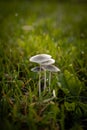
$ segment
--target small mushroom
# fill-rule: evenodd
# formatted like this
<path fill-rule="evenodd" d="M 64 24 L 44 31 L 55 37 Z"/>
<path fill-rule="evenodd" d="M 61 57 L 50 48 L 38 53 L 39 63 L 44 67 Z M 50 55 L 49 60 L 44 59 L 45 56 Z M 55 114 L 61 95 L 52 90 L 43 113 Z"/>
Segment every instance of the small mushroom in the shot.
<path fill-rule="evenodd" d="M 45 68 L 41 67 L 41 70 L 39 66 L 36 67 L 32 68 L 31 71 L 35 72 L 44 71 L 44 69 Z"/>
<path fill-rule="evenodd" d="M 55 61 L 55 60 L 51 58 L 52 59 L 47 60 L 49 61 L 42 62 L 42 65 L 47 65 L 45 66 L 50 65 L 56 62 Z"/>
<path fill-rule="evenodd" d="M 50 93 L 50 89 L 51 79 L 51 73 L 54 72 L 60 72 L 60 69 L 53 65 L 48 65 L 43 67 L 48 71 L 49 71 L 49 91 Z"/>
<path fill-rule="evenodd" d="M 60 69 L 54 65 L 48 65 L 46 66 L 43 67 L 48 71 L 53 72 L 60 72 Z"/>
<path fill-rule="evenodd" d="M 48 61 L 42 62 L 42 64 L 41 65 L 45 68 L 44 66 L 47 65 L 45 66 L 50 65 L 56 62 L 55 61 L 54 59 L 49 59 Z M 46 69 L 44 69 L 44 91 L 46 87 Z"/>
<path fill-rule="evenodd" d="M 38 73 L 45 70 L 41 65 L 41 69 L 40 66 L 38 66 L 33 68 L 30 70 L 34 72 L 38 72 Z M 40 82 L 40 78 L 41 78 L 39 74 L 39 95 L 41 93 L 41 89 Z"/>
<path fill-rule="evenodd" d="M 32 56 L 29 60 L 32 62 L 38 63 L 40 65 L 39 78 L 39 97 L 41 94 L 41 64 L 44 62 L 48 61 L 51 57 L 50 55 L 46 54 L 37 54 L 39 55 Z"/>
<path fill-rule="evenodd" d="M 37 54 L 39 55 L 32 56 L 30 59 L 31 62 L 34 62 L 40 64 L 43 62 L 49 61 L 48 60 L 52 57 L 50 55 L 46 54 Z"/>

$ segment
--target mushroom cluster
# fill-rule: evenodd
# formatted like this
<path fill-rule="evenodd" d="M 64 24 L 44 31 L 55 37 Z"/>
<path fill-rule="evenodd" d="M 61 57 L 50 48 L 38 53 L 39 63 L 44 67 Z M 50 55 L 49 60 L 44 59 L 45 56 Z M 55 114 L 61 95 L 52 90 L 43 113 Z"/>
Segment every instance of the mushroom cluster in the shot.
<path fill-rule="evenodd" d="M 52 65 L 56 62 L 54 61 L 56 60 L 52 59 L 52 56 L 47 54 L 37 54 L 39 55 L 32 56 L 29 60 L 32 62 L 38 63 L 40 65 L 38 66 L 37 66 L 31 69 L 31 71 L 36 72 L 40 73 L 39 74 L 39 97 L 41 94 L 41 71 L 45 72 L 44 73 L 44 91 L 46 88 L 46 71 L 49 71 L 49 93 L 50 91 L 51 77 L 51 73 L 54 72 L 58 72 L 61 70 L 58 68 L 54 65 Z"/>

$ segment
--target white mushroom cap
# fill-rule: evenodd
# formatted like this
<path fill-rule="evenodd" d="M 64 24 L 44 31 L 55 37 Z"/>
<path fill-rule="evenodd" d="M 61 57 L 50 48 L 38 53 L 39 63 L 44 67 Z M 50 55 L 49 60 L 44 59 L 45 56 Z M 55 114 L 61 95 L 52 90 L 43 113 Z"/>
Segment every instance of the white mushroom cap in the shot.
<path fill-rule="evenodd" d="M 54 59 L 49 59 L 48 61 L 40 63 L 44 66 L 45 65 L 50 65 L 56 62 L 55 61 Z"/>
<path fill-rule="evenodd" d="M 43 62 L 49 61 L 48 60 L 52 57 L 50 55 L 46 54 L 40 54 L 33 56 L 29 59 L 31 62 L 35 62 L 41 64 Z"/>
<path fill-rule="evenodd" d="M 42 66 L 41 68 L 38 66 L 31 69 L 31 71 L 35 72 L 44 71 L 44 68 Z"/>
<path fill-rule="evenodd" d="M 48 65 L 46 66 L 43 67 L 48 71 L 53 72 L 60 72 L 60 69 L 53 65 Z"/>

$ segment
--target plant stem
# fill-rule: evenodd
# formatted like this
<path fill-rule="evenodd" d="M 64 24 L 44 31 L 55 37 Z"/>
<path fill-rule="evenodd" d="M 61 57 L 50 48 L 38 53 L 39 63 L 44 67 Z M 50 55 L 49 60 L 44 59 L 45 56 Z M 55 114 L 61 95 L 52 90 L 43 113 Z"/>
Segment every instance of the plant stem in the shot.
<path fill-rule="evenodd" d="M 41 95 L 41 66 L 40 64 L 40 68 L 39 77 L 39 98 Z"/>
<path fill-rule="evenodd" d="M 43 99 L 43 103 L 44 103 L 54 100 L 52 99 L 56 99 L 56 97 L 51 97 L 51 98 L 44 100 Z"/>
<path fill-rule="evenodd" d="M 49 72 L 49 91 L 50 93 L 50 89 L 51 79 L 51 72 Z"/>
<path fill-rule="evenodd" d="M 46 70 L 44 70 L 44 91 L 46 88 Z"/>

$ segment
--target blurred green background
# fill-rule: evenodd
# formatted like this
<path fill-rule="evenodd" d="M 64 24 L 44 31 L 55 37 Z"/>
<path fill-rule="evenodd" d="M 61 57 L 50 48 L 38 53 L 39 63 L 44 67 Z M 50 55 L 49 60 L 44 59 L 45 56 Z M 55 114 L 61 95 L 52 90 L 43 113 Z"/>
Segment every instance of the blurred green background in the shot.
<path fill-rule="evenodd" d="M 86 0 L 63 0 L 45 1 L 35 0 L 31 1 L 27 0 L 12 0 L 14 1 L 8 0 L 1 0 L 0 3 L 0 129 L 3 130 L 32 130 L 86 130 L 87 128 L 87 66 L 87 8 L 87 4 Z M 42 101 L 39 101 L 38 92 L 38 75 L 30 71 L 32 67 L 36 66 L 36 64 L 30 63 L 29 58 L 34 55 L 35 55 L 40 53 L 46 53 L 51 55 L 55 60 L 55 65 L 60 68 L 61 72 L 58 74 L 53 73 L 52 77 L 51 90 L 51 94 L 48 94 L 48 92 L 42 94 Z M 52 97 L 52 91 L 54 88 L 56 92 L 57 98 L 51 102 L 43 103 L 43 101 L 48 99 Z M 47 88 L 48 86 L 48 79 L 47 81 Z"/>

